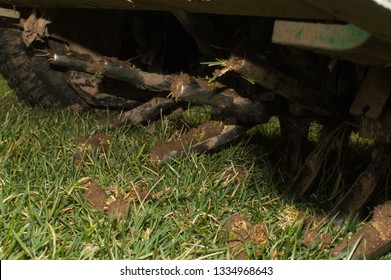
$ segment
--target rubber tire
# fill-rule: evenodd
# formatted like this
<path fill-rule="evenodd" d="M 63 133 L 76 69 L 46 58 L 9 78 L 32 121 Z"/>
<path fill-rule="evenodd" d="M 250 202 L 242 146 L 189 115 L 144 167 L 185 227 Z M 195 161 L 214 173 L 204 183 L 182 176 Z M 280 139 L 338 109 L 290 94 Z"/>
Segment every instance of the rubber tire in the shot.
<path fill-rule="evenodd" d="M 27 100 L 30 105 L 39 106 L 46 108 L 63 108 L 71 106 L 79 110 L 87 110 L 92 108 L 67 85 L 66 73 L 61 71 L 57 71 L 53 69 L 45 57 L 36 56 L 35 46 L 33 45 L 27 48 L 22 38 L 22 31 L 17 28 L 0 25 L 0 73 L 20 98 Z"/>

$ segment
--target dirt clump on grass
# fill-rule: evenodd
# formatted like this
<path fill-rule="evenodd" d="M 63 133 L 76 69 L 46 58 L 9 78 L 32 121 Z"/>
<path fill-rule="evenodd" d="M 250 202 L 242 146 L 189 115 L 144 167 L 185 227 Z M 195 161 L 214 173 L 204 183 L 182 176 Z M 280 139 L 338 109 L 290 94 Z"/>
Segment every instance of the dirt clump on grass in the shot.
<path fill-rule="evenodd" d="M 231 169 L 233 170 L 229 170 L 224 173 L 224 180 L 227 181 L 225 182 L 232 181 L 237 184 L 239 184 L 243 182 L 243 180 L 245 180 L 247 176 L 247 172 L 245 170 L 239 169 Z"/>
<path fill-rule="evenodd" d="M 252 225 L 249 221 L 247 216 L 243 215 L 234 215 L 229 217 L 224 226 L 225 230 L 223 231 L 225 236 L 228 240 L 228 244 L 230 251 L 235 260 L 243 260 L 247 258 L 248 254 L 246 250 L 247 245 L 253 245 L 257 246 L 267 241 L 267 229 L 265 224 L 260 224 Z M 260 254 L 258 249 L 255 254 L 259 256 Z"/>
<path fill-rule="evenodd" d="M 304 233 L 304 235 L 301 241 L 302 245 L 308 248 L 321 246 L 321 249 L 326 249 L 326 247 L 330 246 L 332 242 L 332 238 L 331 234 L 327 233 L 322 233 L 318 230 L 324 225 L 329 222 L 328 219 L 316 216 L 307 215 L 303 212 L 299 212 L 297 218 L 297 222 L 303 221 L 303 226 L 308 228 L 308 231 Z"/>
<path fill-rule="evenodd" d="M 83 197 L 95 210 L 106 212 L 109 217 L 112 216 L 119 218 L 127 219 L 129 215 L 129 205 L 134 202 L 138 203 L 142 203 L 153 197 L 150 193 L 152 191 L 148 188 L 143 188 L 138 186 L 137 184 L 131 183 L 132 189 L 126 193 L 121 195 L 115 192 L 109 190 L 105 191 L 99 184 L 88 177 L 84 184 L 85 193 L 84 193 Z M 75 141 L 75 143 L 77 150 L 74 155 L 74 162 L 79 165 L 91 161 L 90 154 L 94 151 L 104 153 L 108 150 L 111 138 L 107 135 L 103 134 L 95 134 L 89 137 L 79 136 Z"/>
<path fill-rule="evenodd" d="M 102 188 L 102 187 L 92 180 L 90 180 L 87 184 L 87 189 L 84 195 L 84 199 L 95 209 L 99 211 L 104 211 L 108 197 L 106 193 Z"/>
<path fill-rule="evenodd" d="M 152 163 L 159 163 L 166 160 L 171 157 L 184 151 L 188 150 L 191 146 L 204 141 L 212 137 L 219 135 L 223 131 L 223 126 L 221 122 L 217 121 L 210 121 L 199 126 L 200 127 L 190 129 L 187 133 L 183 135 L 178 139 L 164 143 L 160 142 L 155 145 L 151 148 L 150 157 Z"/>
<path fill-rule="evenodd" d="M 147 200 L 152 199 L 152 196 L 150 196 L 151 190 L 147 188 L 143 188 L 133 185 L 133 189 L 121 197 L 113 201 L 106 203 L 108 204 L 107 209 L 107 214 L 109 217 L 113 216 L 118 219 L 122 218 L 126 220 L 129 216 L 129 207 L 131 203 L 142 203 Z"/>
<path fill-rule="evenodd" d="M 376 207 L 373 214 L 372 220 L 361 229 L 355 233 L 344 238 L 340 244 L 331 249 L 331 254 L 332 258 L 355 259 L 376 259 L 391 250 L 391 201 L 388 201 L 383 204 Z M 321 233 L 319 232 L 322 226 L 332 222 L 325 218 L 322 219 L 318 217 L 299 215 L 298 220 L 304 219 L 304 226 L 308 226 L 309 230 L 304 235 L 301 242 L 304 247 L 316 247 L 321 246 L 321 249 L 325 249 L 334 245 L 332 236 L 327 233 Z"/>
<path fill-rule="evenodd" d="M 304 235 L 303 239 L 301 240 L 301 244 L 307 248 L 321 246 L 322 249 L 326 249 L 327 246 L 331 245 L 332 240 L 332 236 L 330 234 L 326 233 L 320 233 L 316 231 L 318 230 L 311 230 L 307 232 Z"/>
<path fill-rule="evenodd" d="M 124 199 L 119 199 L 121 200 L 116 200 L 109 204 L 107 208 L 107 213 L 109 217 L 113 216 L 116 218 L 120 218 L 127 219 L 129 214 L 129 204 L 130 202 Z"/>
<path fill-rule="evenodd" d="M 124 195 L 113 199 L 113 196 L 109 196 L 103 188 L 98 183 L 91 179 L 86 180 L 83 190 L 85 190 L 83 197 L 87 203 L 93 207 L 96 211 L 106 212 L 109 217 L 113 216 L 116 218 L 120 218 L 127 219 L 129 216 L 129 205 L 132 203 L 142 203 L 148 200 L 153 198 L 154 196 L 150 195 L 151 191 L 149 188 L 143 188 L 136 186 L 132 183 L 133 189 Z"/>
<path fill-rule="evenodd" d="M 341 244 L 334 248 L 331 253 L 335 257 L 343 257 L 347 255 L 352 259 L 375 259 L 381 256 L 385 253 L 391 250 L 391 201 L 387 201 L 386 203 L 378 206 L 374 209 L 373 217 L 369 224 L 352 236 L 351 238 L 343 240 Z"/>
<path fill-rule="evenodd" d="M 256 224 L 250 228 L 249 237 L 249 239 L 257 245 L 259 245 L 263 243 L 267 240 L 267 234 L 266 225 L 264 224 Z"/>
<path fill-rule="evenodd" d="M 103 134 L 95 134 L 87 138 L 87 137 L 83 136 L 79 136 L 75 141 L 75 143 L 77 150 L 74 154 L 74 161 L 76 164 L 80 164 L 84 162 L 86 158 L 93 150 L 106 152 L 108 150 L 111 138 L 107 135 Z"/>

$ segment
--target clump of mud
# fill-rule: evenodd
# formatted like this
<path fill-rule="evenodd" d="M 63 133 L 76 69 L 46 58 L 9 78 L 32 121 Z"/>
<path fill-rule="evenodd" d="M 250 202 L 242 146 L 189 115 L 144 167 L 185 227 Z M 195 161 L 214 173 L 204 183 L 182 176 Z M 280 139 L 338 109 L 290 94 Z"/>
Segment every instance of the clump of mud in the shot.
<path fill-rule="evenodd" d="M 91 180 L 89 180 L 86 185 L 87 189 L 84 195 L 84 199 L 94 208 L 99 211 L 104 211 L 106 206 L 106 202 L 108 198 L 107 194 L 106 193 L 95 181 Z"/>
<path fill-rule="evenodd" d="M 230 251 L 235 260 L 243 260 L 247 258 L 248 254 L 246 251 L 246 244 L 252 244 L 258 246 L 263 243 L 267 241 L 267 229 L 265 224 L 261 224 L 251 225 L 248 219 L 245 215 L 234 215 L 229 217 L 225 224 L 224 228 L 225 228 L 224 234 L 228 240 L 228 244 Z M 255 253 L 259 255 L 259 252 Z"/>
<path fill-rule="evenodd" d="M 332 250 L 332 255 L 336 257 L 351 255 L 351 259 L 375 259 L 387 252 L 391 250 L 391 201 L 390 201 L 378 206 L 374 210 L 373 217 L 369 224 L 355 234 L 355 235 L 348 239 L 343 240 L 343 242 Z"/>
<path fill-rule="evenodd" d="M 129 216 L 129 207 L 131 203 L 143 203 L 148 200 L 155 198 L 151 193 L 151 189 L 146 188 L 142 188 L 132 184 L 133 189 L 124 195 L 115 198 L 113 195 L 108 196 L 109 191 L 107 192 L 95 181 L 89 178 L 84 180 L 84 185 L 82 189 L 84 189 L 83 197 L 88 204 L 92 206 L 94 210 L 107 213 L 108 216 L 111 217 L 127 219 Z"/>
<path fill-rule="evenodd" d="M 104 134 L 95 134 L 87 138 L 87 137 L 83 136 L 79 136 L 75 141 L 75 143 L 77 150 L 74 154 L 74 162 L 79 165 L 79 164 L 83 163 L 90 153 L 95 150 L 96 151 L 100 151 L 105 152 L 107 151 L 109 147 L 110 141 L 111 140 L 109 136 Z"/>
<path fill-rule="evenodd" d="M 173 156 L 181 153 L 188 150 L 191 146 L 199 143 L 218 135 L 222 132 L 223 128 L 223 124 L 218 121 L 209 121 L 209 122 L 202 124 L 198 127 L 190 130 L 179 138 L 169 142 L 165 143 L 158 143 L 151 148 L 150 158 L 152 163 L 158 164 L 164 161 Z"/>
<path fill-rule="evenodd" d="M 306 215 L 302 212 L 299 212 L 297 219 L 299 222 L 300 220 L 303 222 L 303 226 L 309 229 L 305 232 L 301 242 L 302 245 L 308 248 L 321 247 L 323 250 L 328 248 L 332 243 L 332 238 L 331 234 L 327 233 L 322 233 L 318 230 L 330 221 L 325 218 L 318 217 L 316 216 Z"/>

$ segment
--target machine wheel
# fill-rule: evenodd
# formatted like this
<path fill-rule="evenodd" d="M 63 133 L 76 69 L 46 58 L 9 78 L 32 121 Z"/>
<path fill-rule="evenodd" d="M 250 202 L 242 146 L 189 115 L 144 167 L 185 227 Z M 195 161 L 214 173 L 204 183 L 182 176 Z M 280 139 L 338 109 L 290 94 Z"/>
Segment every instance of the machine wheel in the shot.
<path fill-rule="evenodd" d="M 41 56 L 37 56 L 37 46 L 33 45 L 27 48 L 22 38 L 22 31 L 18 28 L 2 25 L 0 28 L 0 74 L 4 77 L 20 98 L 26 100 L 32 105 L 41 106 L 45 108 L 63 108 L 72 106 L 80 110 L 86 110 L 91 107 L 82 99 L 68 86 L 66 78 L 66 73 L 53 69 L 45 57 Z"/>

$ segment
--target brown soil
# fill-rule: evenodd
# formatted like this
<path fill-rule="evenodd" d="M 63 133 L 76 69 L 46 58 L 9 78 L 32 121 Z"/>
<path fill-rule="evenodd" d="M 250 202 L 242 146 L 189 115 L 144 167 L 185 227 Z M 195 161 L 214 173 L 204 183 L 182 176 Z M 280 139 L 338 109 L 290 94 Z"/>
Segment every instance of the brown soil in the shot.
<path fill-rule="evenodd" d="M 226 172 L 224 177 L 226 181 L 228 181 L 232 180 L 237 184 L 241 183 L 246 177 L 246 172 L 243 170 L 230 170 Z"/>
<path fill-rule="evenodd" d="M 219 135 L 222 131 L 223 127 L 221 122 L 215 121 L 210 121 L 201 125 L 197 128 L 192 129 L 178 139 L 167 143 L 158 143 L 151 148 L 151 152 L 150 156 L 153 163 L 158 163 L 164 160 L 169 157 L 175 152 L 181 152 L 185 150 L 188 150 L 190 146 L 201 142 L 212 137 Z"/>
<path fill-rule="evenodd" d="M 352 255 L 352 259 L 375 259 L 387 252 L 391 250 L 391 200 L 375 208 L 372 221 L 366 226 L 349 239 L 346 239 L 339 245 L 332 250 L 332 254 L 336 257 L 345 255 L 358 243 L 357 247 Z"/>
<path fill-rule="evenodd" d="M 182 87 L 185 86 L 189 86 L 190 82 L 190 77 L 188 74 L 182 73 L 181 74 L 175 77 L 172 82 L 171 87 L 171 95 L 175 98 L 181 97 L 180 96 L 182 91 Z"/>
<path fill-rule="evenodd" d="M 94 208 L 99 211 L 103 211 L 105 210 L 106 202 L 108 198 L 105 192 L 95 181 L 91 180 L 87 183 L 88 188 L 85 194 L 84 195 L 84 199 Z"/>
<path fill-rule="evenodd" d="M 123 197 L 114 201 L 110 203 L 109 204 L 107 208 L 107 214 L 109 217 L 113 216 L 118 219 L 123 218 L 123 219 L 127 219 L 129 214 L 129 204 L 135 202 L 142 203 L 147 200 L 153 198 L 150 195 L 151 190 L 146 188 L 139 188 L 137 187 L 131 191 L 123 196 Z"/>
<path fill-rule="evenodd" d="M 266 225 L 264 224 L 255 224 L 250 230 L 249 236 L 249 240 L 253 241 L 256 245 L 259 245 L 267 241 L 267 232 Z"/>
<path fill-rule="evenodd" d="M 225 229 L 227 230 L 228 236 L 231 239 L 246 239 L 249 235 L 251 225 L 248 220 L 248 218 L 244 215 L 235 215 L 230 217 L 229 218 L 225 225 Z"/>
<path fill-rule="evenodd" d="M 104 148 L 108 148 L 110 137 L 104 134 L 95 134 L 88 138 L 87 138 L 84 136 L 79 136 L 75 141 L 76 146 L 89 145 L 94 148 L 99 148 L 103 147 Z"/>
<path fill-rule="evenodd" d="M 128 219 L 129 204 L 135 202 L 141 203 L 154 197 L 150 194 L 151 190 L 147 188 L 142 188 L 136 185 L 132 184 L 132 190 L 116 199 L 114 201 L 110 201 L 109 197 L 100 185 L 92 179 L 87 180 L 85 185 L 86 191 L 83 197 L 96 211 L 106 211 L 107 215 L 119 218 Z M 104 134 L 95 134 L 89 137 L 81 136 L 75 140 L 75 144 L 78 150 L 74 156 L 75 163 L 80 164 L 84 162 L 88 157 L 88 156 L 94 149 L 104 153 L 109 147 L 110 137 Z M 119 195 L 115 192 L 110 196 L 117 196 Z"/>
<path fill-rule="evenodd" d="M 302 220 L 304 220 L 304 226 L 308 226 L 312 224 L 315 228 L 319 227 L 328 222 L 329 222 L 327 218 L 316 216 L 307 215 L 303 212 L 301 210 L 298 214 L 296 219 L 299 221 Z"/>
<path fill-rule="evenodd" d="M 129 207 L 130 203 L 137 202 L 142 203 L 149 199 L 155 198 L 155 196 L 150 195 L 151 190 L 146 188 L 141 188 L 135 187 L 134 189 L 123 196 L 122 197 L 110 202 L 110 200 L 108 196 L 101 186 L 98 183 L 91 179 L 88 179 L 85 184 L 85 188 L 86 190 L 83 197 L 95 210 L 100 211 L 105 211 L 109 217 L 112 216 L 119 218 L 127 219 L 129 212 Z"/>
<path fill-rule="evenodd" d="M 304 227 L 308 227 L 309 229 L 304 235 L 301 241 L 301 244 L 306 247 L 316 247 L 320 246 L 324 249 L 332 244 L 332 236 L 327 233 L 320 233 L 318 229 L 330 221 L 325 218 L 308 215 L 302 212 L 298 212 L 297 221 L 303 220 Z"/>
<path fill-rule="evenodd" d="M 107 213 L 109 217 L 113 216 L 116 218 L 121 218 L 126 219 L 128 218 L 129 210 L 129 201 L 127 200 L 121 199 L 113 202 L 108 205 Z"/>
<path fill-rule="evenodd" d="M 144 188 L 136 188 L 136 190 L 133 190 L 124 196 L 125 199 L 132 201 L 137 201 L 141 202 L 151 198 L 150 193 L 150 189 Z"/>
<path fill-rule="evenodd" d="M 324 233 L 319 233 L 315 230 L 310 230 L 304 234 L 304 236 L 301 242 L 302 245 L 306 247 L 317 247 L 321 245 L 322 249 L 326 249 L 327 246 L 331 245 L 332 240 L 332 236 L 330 234 Z"/>
<path fill-rule="evenodd" d="M 246 248 L 245 244 L 250 244 L 259 245 L 267 241 L 267 230 L 265 224 L 257 224 L 253 226 L 249 223 L 248 218 L 244 215 L 234 215 L 229 218 L 225 224 L 225 229 L 224 234 L 228 240 L 228 245 L 232 254 L 236 260 L 242 260 L 247 258 L 247 253 L 245 249 Z"/>
<path fill-rule="evenodd" d="M 110 137 L 104 134 L 94 134 L 88 138 L 84 136 L 80 136 L 75 140 L 75 144 L 77 148 L 77 150 L 74 155 L 74 161 L 76 164 L 80 164 L 85 160 L 86 156 L 90 151 L 95 150 L 100 150 L 105 151 L 108 149 L 110 141 Z"/>

